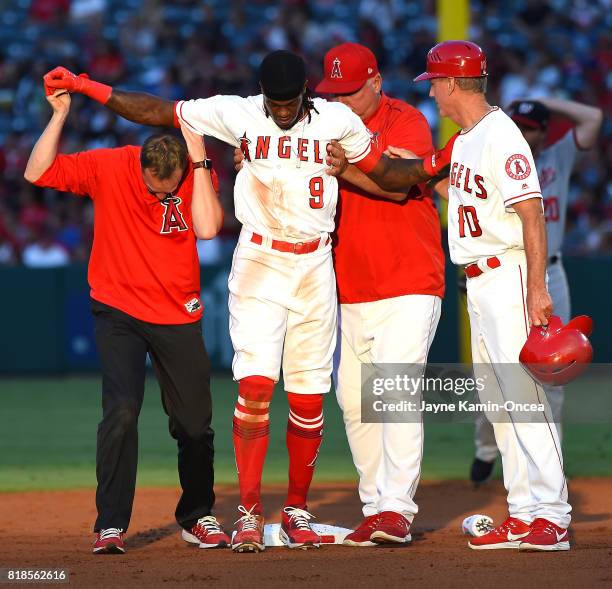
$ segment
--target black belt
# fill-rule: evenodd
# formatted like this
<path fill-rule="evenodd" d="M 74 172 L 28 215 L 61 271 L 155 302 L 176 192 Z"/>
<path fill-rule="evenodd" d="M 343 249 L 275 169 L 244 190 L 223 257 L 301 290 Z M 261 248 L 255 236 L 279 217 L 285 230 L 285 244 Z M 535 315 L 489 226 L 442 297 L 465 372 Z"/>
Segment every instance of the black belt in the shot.
<path fill-rule="evenodd" d="M 548 261 L 548 265 L 552 265 L 558 263 L 556 262 L 560 261 L 560 256 L 556 255 L 549 257 Z"/>

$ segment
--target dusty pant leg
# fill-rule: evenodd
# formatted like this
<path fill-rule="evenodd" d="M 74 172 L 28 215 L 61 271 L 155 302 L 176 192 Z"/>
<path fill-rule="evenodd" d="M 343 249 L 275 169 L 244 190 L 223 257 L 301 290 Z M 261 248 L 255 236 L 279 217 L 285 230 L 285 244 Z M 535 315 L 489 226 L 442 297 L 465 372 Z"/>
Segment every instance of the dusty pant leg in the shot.
<path fill-rule="evenodd" d="M 294 279 L 292 275 L 292 261 L 286 257 L 240 244 L 236 249 L 228 282 L 230 319 L 229 330 L 235 354 L 232 366 L 234 379 L 238 381 L 249 376 L 264 376 L 276 382 L 279 380 L 284 341 L 286 333 L 289 297 Z"/>
<path fill-rule="evenodd" d="M 298 255 L 294 272 L 295 281 L 293 290 L 287 304 L 288 308 L 285 341 L 282 360 L 283 377 L 286 390 L 293 393 L 314 394 L 324 394 L 330 391 L 333 359 L 337 336 L 337 303 L 334 268 L 330 250 L 321 250 L 310 254 Z"/>

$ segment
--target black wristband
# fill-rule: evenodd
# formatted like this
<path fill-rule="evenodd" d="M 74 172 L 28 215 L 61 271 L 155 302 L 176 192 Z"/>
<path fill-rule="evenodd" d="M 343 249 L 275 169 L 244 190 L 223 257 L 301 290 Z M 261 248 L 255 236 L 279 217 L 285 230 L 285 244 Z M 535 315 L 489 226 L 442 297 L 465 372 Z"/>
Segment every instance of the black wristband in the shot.
<path fill-rule="evenodd" d="M 212 160 L 208 159 L 204 159 L 204 160 L 196 162 L 192 162 L 192 169 L 203 168 L 209 170 L 213 169 Z"/>

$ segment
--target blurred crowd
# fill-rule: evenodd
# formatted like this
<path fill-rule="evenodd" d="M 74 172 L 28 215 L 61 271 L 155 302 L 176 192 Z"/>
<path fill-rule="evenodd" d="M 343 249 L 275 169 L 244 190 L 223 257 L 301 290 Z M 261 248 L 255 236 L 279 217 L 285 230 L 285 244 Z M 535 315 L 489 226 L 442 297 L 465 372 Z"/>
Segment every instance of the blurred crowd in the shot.
<path fill-rule="evenodd" d="M 323 55 L 331 46 L 347 40 L 366 43 L 379 58 L 386 93 L 407 100 L 423 111 L 435 131 L 438 124 L 435 104 L 427 97 L 428 84 L 412 84 L 412 78 L 423 70 L 427 51 L 437 40 L 436 0 L 229 0 L 0 0 L 0 173 L 0 265 L 54 266 L 87 259 L 92 237 L 93 206 L 89 200 L 36 188 L 23 181 L 23 171 L 32 146 L 51 115 L 42 90 L 41 75 L 58 64 L 77 72 L 88 72 L 92 78 L 126 89 L 146 91 L 168 99 L 205 97 L 219 93 L 247 95 L 256 93 L 256 69 L 264 54 L 285 47 L 303 54 L 309 64 L 311 87 L 321 78 Z M 612 105 L 612 0 L 472 0 L 470 39 L 482 45 L 490 60 L 489 102 L 505 107 L 515 98 L 555 95 L 598 105 L 608 114 Z M 612 169 L 612 125 L 607 118 L 598 148 L 581 157 L 573 175 L 565 252 L 573 254 L 612 253 L 612 180 L 606 170 Z M 85 97 L 75 96 L 61 146 L 64 152 L 138 143 L 152 130 L 126 122 Z M 213 263 L 222 258 L 234 243 L 239 226 L 232 214 L 232 149 L 213 140 L 206 143 L 219 173 L 227 223 L 221 235 L 211 242 L 200 244 L 202 263 Z"/>

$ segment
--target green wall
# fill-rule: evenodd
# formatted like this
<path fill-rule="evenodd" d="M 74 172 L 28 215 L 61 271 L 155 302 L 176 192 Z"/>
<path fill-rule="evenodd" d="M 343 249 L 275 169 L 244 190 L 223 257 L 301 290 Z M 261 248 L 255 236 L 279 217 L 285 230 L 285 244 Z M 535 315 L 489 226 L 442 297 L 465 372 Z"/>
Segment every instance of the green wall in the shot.
<path fill-rule="evenodd" d="M 93 324 L 89 311 L 89 294 L 85 266 L 75 265 L 59 269 L 29 269 L 21 267 L 0 269 L 0 374 L 45 374 L 90 371 L 98 369 L 93 334 Z M 612 343 L 609 336 L 612 331 L 610 300 L 612 292 L 612 258 L 565 258 L 564 262 L 571 288 L 573 314 L 590 314 L 596 323 L 592 339 L 596 362 L 612 362 Z M 202 267 L 202 300 L 204 304 L 204 331 L 213 366 L 217 369 L 227 369 L 231 366 L 232 350 L 228 332 L 227 289 L 228 264 Z M 448 263 L 447 268 L 447 294 L 443 307 L 442 316 L 430 356 L 432 362 L 449 362 L 458 360 L 456 270 Z"/>

